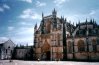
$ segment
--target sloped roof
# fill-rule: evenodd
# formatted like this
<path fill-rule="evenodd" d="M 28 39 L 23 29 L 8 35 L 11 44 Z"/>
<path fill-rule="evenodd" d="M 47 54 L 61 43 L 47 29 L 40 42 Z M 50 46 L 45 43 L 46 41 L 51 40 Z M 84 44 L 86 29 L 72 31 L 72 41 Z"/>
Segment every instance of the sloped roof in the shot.
<path fill-rule="evenodd" d="M 8 39 L 4 39 L 0 38 L 0 44 L 2 44 L 8 41 Z"/>
<path fill-rule="evenodd" d="M 5 39 L 7 40 L 1 39 L 0 40 L 0 44 L 3 44 L 9 41 L 13 42 L 9 39 Z"/>

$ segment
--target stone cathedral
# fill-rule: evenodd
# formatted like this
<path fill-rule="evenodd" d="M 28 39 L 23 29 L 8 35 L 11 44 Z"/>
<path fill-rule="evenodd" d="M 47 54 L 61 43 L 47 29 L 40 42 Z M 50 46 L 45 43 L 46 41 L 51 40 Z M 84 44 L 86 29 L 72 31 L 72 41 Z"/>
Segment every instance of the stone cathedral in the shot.
<path fill-rule="evenodd" d="M 99 26 L 94 19 L 92 19 L 89 21 L 87 21 L 87 18 L 85 22 L 81 23 L 80 22 L 77 24 L 75 24 L 77 25 L 71 24 L 71 22 L 67 22 L 67 20 L 63 17 L 59 18 L 58 16 L 57 18 L 57 11 L 54 9 L 52 12 L 52 14 L 48 16 L 44 16 L 43 12 L 42 15 L 42 19 L 40 24 L 38 28 L 37 24 L 35 25 L 34 30 L 34 42 L 35 52 L 35 56 L 38 61 L 38 59 L 41 60 L 63 60 L 64 55 L 64 51 L 66 51 L 66 59 L 73 60 L 71 59 L 85 60 L 90 59 L 95 60 L 99 59 Z M 65 44 L 66 49 L 62 49 L 64 48 L 63 40 L 65 39 L 66 43 Z M 62 27 L 65 27 L 65 32 L 63 30 L 64 28 Z M 64 33 L 65 33 L 66 39 L 64 37 Z"/>

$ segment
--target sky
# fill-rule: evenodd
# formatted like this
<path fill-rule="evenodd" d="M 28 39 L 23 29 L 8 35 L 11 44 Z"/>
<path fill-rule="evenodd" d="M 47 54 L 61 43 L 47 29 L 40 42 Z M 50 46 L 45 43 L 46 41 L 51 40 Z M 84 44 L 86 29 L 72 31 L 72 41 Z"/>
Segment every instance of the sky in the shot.
<path fill-rule="evenodd" d="M 87 19 L 89 20 L 94 18 L 98 24 L 99 22 L 99 0 L 0 0 L 0 40 L 4 40 L 11 39 L 15 44 L 28 45 L 26 44 L 31 45 L 33 45 L 34 29 L 35 24 L 37 23 L 38 27 L 42 18 L 41 15 L 42 17 L 42 12 L 44 13 L 44 17 L 45 16 L 52 14 L 52 10 L 55 8 L 57 12 L 57 16 L 59 17 L 63 16 L 63 17 L 67 18 L 68 23 L 70 20 L 72 24 L 74 22 L 75 24 L 79 22 L 77 21 L 83 22 Z"/>

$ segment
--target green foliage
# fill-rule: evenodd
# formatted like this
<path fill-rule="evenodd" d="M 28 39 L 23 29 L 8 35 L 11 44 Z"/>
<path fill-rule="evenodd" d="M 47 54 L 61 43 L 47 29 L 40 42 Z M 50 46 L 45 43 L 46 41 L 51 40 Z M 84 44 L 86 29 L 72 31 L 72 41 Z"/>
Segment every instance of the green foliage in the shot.
<path fill-rule="evenodd" d="M 34 55 L 33 57 L 34 51 L 32 46 L 26 54 L 24 60 L 35 60 L 35 59 Z"/>
<path fill-rule="evenodd" d="M 12 59 L 16 59 L 16 50 L 17 46 L 16 46 L 13 51 L 12 54 Z"/>

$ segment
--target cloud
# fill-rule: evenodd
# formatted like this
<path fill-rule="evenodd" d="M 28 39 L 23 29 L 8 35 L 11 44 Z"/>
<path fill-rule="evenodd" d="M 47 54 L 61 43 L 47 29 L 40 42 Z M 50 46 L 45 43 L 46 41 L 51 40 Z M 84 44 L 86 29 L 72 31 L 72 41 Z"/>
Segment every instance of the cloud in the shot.
<path fill-rule="evenodd" d="M 32 9 L 28 9 L 24 10 L 20 16 L 19 17 L 19 18 L 26 19 L 41 19 L 41 16 L 36 12 Z"/>
<path fill-rule="evenodd" d="M 87 18 L 89 22 L 91 18 L 96 18 L 96 17 L 92 15 L 95 15 L 96 12 L 92 11 L 92 12 L 85 14 L 87 13 L 83 14 L 74 14 L 70 15 L 66 14 L 65 18 L 66 17 L 69 23 L 70 20 L 72 24 L 74 21 L 74 24 L 78 23 L 80 21 L 81 22 L 85 22 L 86 18 Z"/>
<path fill-rule="evenodd" d="M 14 28 L 15 27 L 9 26 L 8 29 L 8 31 L 12 31 Z"/>
<path fill-rule="evenodd" d="M 32 26 L 33 25 L 32 22 L 22 21 L 21 20 L 18 24 L 22 26 Z"/>
<path fill-rule="evenodd" d="M 92 11 L 88 14 L 91 15 L 93 15 L 97 12 L 94 10 L 90 10 Z"/>
<path fill-rule="evenodd" d="M 6 3 L 5 5 L 4 3 L 3 8 L 7 9 L 11 9 L 10 8 Z"/>
<path fill-rule="evenodd" d="M 20 22 L 19 24 L 23 25 L 27 25 L 27 23 L 25 22 Z"/>
<path fill-rule="evenodd" d="M 70 1 L 68 0 L 54 0 L 53 2 L 57 5 L 55 6 L 60 6 L 64 3 Z"/>
<path fill-rule="evenodd" d="M 33 39 L 34 27 L 33 23 L 35 22 L 29 22 L 35 20 L 40 20 L 41 19 L 41 15 L 40 15 L 33 9 L 28 8 L 30 9 L 26 9 L 17 17 L 22 19 L 17 23 L 20 25 L 21 25 L 21 27 L 17 27 L 19 28 L 15 31 L 14 35 L 10 33 L 11 35 L 9 36 L 13 36 L 12 37 L 16 43 L 18 43 L 22 42 L 23 45 L 23 42 L 30 44 L 28 45 L 33 45 Z"/>
<path fill-rule="evenodd" d="M 28 42 L 28 45 L 33 45 L 33 36 L 34 30 L 34 26 L 30 26 L 32 27 L 22 27 L 18 28 L 14 34 L 14 35 L 11 36 L 11 39 L 13 39 L 15 43 L 21 44 L 20 43 L 23 45 L 26 45 Z"/>
<path fill-rule="evenodd" d="M 33 36 L 34 30 L 34 26 L 27 26 L 23 27 L 25 26 L 17 27 L 17 29 L 15 29 L 15 27 L 10 26 L 8 27 L 9 31 L 6 33 L 8 33 L 7 38 L 10 38 L 15 44 L 19 44 L 26 45 L 28 42 L 28 45 L 33 45 Z"/>
<path fill-rule="evenodd" d="M 39 7 L 46 6 L 46 3 L 44 2 L 36 1 L 36 6 Z"/>
<path fill-rule="evenodd" d="M 20 0 L 28 3 L 32 3 L 32 0 Z"/>
<path fill-rule="evenodd" d="M 21 27 L 16 34 L 21 35 L 27 34 L 31 34 L 32 32 L 32 35 L 34 30 L 32 29 L 35 27 Z M 19 32 L 22 31 L 24 32 Z"/>
<path fill-rule="evenodd" d="M 4 10 L 1 6 L 0 8 L 0 12 L 4 12 Z"/>
<path fill-rule="evenodd" d="M 8 38 L 6 37 L 0 37 L 0 43 L 2 43 L 8 40 Z"/>
<path fill-rule="evenodd" d="M 3 4 L 0 8 L 0 12 L 4 12 L 6 8 L 7 9 L 10 9 L 10 6 L 6 5 L 8 4 Z"/>

